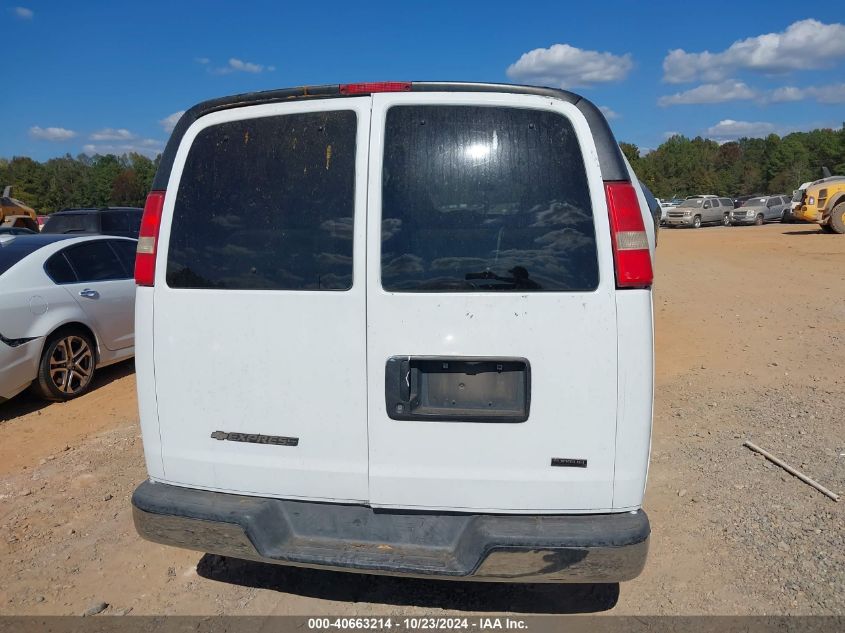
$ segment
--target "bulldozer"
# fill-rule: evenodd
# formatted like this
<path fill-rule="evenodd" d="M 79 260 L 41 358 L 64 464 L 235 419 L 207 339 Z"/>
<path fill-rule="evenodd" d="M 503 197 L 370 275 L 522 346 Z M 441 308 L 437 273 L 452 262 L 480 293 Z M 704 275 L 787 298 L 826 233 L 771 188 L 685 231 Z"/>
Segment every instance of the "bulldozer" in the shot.
<path fill-rule="evenodd" d="M 14 198 L 11 195 L 12 186 L 9 185 L 4 187 L 2 197 L 0 197 L 0 226 L 5 225 L 23 226 L 38 231 L 38 226 L 36 212 L 21 201 Z"/>
<path fill-rule="evenodd" d="M 826 167 L 823 171 L 823 178 L 813 182 L 804 190 L 802 202 L 794 211 L 795 217 L 806 221 L 818 223 L 824 232 L 841 234 L 845 234 L 845 176 L 831 176 Z"/>

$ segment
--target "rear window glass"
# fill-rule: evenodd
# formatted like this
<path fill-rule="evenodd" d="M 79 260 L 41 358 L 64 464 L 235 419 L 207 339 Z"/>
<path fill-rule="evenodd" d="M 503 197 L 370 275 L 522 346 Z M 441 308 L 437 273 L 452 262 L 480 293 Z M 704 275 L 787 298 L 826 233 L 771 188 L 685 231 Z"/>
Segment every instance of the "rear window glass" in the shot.
<path fill-rule="evenodd" d="M 141 217 L 140 212 L 128 211 L 109 211 L 102 214 L 101 222 L 102 226 L 102 233 L 109 235 L 117 235 L 131 237 L 137 237 L 139 232 Z"/>
<path fill-rule="evenodd" d="M 96 213 L 88 213 L 84 214 L 63 214 L 50 216 L 46 222 L 42 231 L 45 233 L 98 233 L 99 229 L 97 217 Z"/>
<path fill-rule="evenodd" d="M 599 277 L 592 210 L 583 156 L 570 120 L 554 112 L 526 109 L 467 106 L 399 106 L 389 109 L 386 120 L 383 183 L 381 274 L 383 287 L 390 291 L 584 291 L 596 289 Z"/>
<path fill-rule="evenodd" d="M 22 244 L 20 240 L 14 239 L 0 240 L 0 276 L 25 257 L 39 248 L 44 245 L 40 243 Z"/>
<path fill-rule="evenodd" d="M 296 114 L 230 122 L 206 128 L 197 136 L 189 152 L 178 189 L 169 244 L 167 272 L 167 285 L 177 288 L 273 289 L 280 290 L 345 290 L 352 286 L 353 225 L 357 118 L 352 110 Z"/>

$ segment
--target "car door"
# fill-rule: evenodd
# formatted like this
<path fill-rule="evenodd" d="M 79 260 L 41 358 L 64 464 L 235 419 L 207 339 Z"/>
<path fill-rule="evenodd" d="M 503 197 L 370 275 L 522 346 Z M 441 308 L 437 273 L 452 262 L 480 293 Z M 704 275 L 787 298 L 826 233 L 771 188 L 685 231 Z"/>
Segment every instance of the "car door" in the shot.
<path fill-rule="evenodd" d="M 594 143 L 583 115 L 570 104 L 535 96 L 444 93 L 393 93 L 373 95 L 368 212 L 367 289 L 367 352 L 370 503 L 375 506 L 503 511 L 582 511 L 612 507 L 617 367 L 614 276 L 606 202 Z"/>
<path fill-rule="evenodd" d="M 189 128 L 176 155 L 162 215 L 152 311 L 155 334 L 153 344 L 157 413 L 161 423 L 162 465 L 169 481 L 205 488 L 274 497 L 361 502 L 367 501 L 367 460 L 365 240 L 366 184 L 370 97 L 355 97 L 332 100 L 318 99 L 235 108 L 205 115 Z"/>
<path fill-rule="evenodd" d="M 100 345 L 112 351 L 134 346 L 134 303 L 135 289 L 131 271 L 123 265 L 108 239 L 92 239 L 67 247 L 61 251 L 75 273 L 77 281 L 63 286 L 74 298 L 90 320 Z"/>
<path fill-rule="evenodd" d="M 780 217 L 780 210 L 782 205 L 781 201 L 779 197 L 771 197 L 766 201 L 765 215 L 765 219 L 768 221 L 772 220 L 776 218 L 779 219 Z"/>

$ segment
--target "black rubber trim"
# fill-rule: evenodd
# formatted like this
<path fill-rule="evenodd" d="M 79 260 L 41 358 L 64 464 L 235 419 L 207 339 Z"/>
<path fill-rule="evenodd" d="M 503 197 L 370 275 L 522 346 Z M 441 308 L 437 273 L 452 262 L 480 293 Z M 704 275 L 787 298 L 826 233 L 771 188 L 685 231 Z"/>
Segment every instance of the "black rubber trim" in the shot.
<path fill-rule="evenodd" d="M 411 82 L 411 92 L 491 92 L 535 95 L 563 100 L 576 106 L 584 115 L 588 123 L 596 145 L 603 181 L 630 181 L 621 151 L 603 113 L 590 101 L 572 92 L 552 88 L 506 84 L 459 82 Z M 165 148 L 152 185 L 152 190 L 166 190 L 176 153 L 186 130 L 199 118 L 213 112 L 247 106 L 283 102 L 296 99 L 351 98 L 368 95 L 364 93 L 345 95 L 341 93 L 339 84 L 297 87 L 239 94 L 201 102 L 185 112 L 176 125 Z"/>
<path fill-rule="evenodd" d="M 238 544 L 238 556 L 283 563 L 377 571 L 385 573 L 450 576 L 468 576 L 474 573 L 492 551 L 583 550 L 637 546 L 646 542 L 651 531 L 644 511 L 589 515 L 498 515 L 376 510 L 366 506 L 273 499 L 199 490 L 146 481 L 136 489 L 132 498 L 136 526 L 141 535 L 153 541 L 194 549 L 213 546 L 222 554 L 230 550 L 235 539 L 230 537 L 227 544 L 206 536 L 239 527 L 248 538 L 248 544 Z"/>

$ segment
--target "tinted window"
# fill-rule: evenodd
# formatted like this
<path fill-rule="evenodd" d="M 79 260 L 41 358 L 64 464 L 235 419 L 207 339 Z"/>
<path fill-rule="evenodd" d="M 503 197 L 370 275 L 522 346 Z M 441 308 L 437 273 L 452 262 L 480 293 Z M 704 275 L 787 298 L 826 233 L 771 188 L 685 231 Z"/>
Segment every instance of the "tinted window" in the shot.
<path fill-rule="evenodd" d="M 402 106 L 389 109 L 386 121 L 383 190 L 381 271 L 383 288 L 394 291 L 566 291 L 595 289 L 599 281 L 592 211 L 585 168 L 574 129 L 568 119 L 556 113 L 524 109 L 460 106 Z"/>
<path fill-rule="evenodd" d="M 74 270 L 79 281 L 84 282 L 124 279 L 130 277 L 125 272 L 115 253 L 109 246 L 105 240 L 97 240 L 69 247 L 63 251 Z"/>
<path fill-rule="evenodd" d="M 72 283 L 77 281 L 76 275 L 70 266 L 63 252 L 58 252 L 48 259 L 44 267 L 47 274 L 56 284 L 68 283 Z"/>
<path fill-rule="evenodd" d="M 134 275 L 134 269 L 137 245 L 137 242 L 125 240 L 109 240 L 109 244 L 113 247 L 118 256 L 119 260 L 130 277 Z"/>
<path fill-rule="evenodd" d="M 715 208 L 720 206 L 720 203 L 718 199 L 711 199 L 712 206 Z"/>
<path fill-rule="evenodd" d="M 8 242 L 0 242 L 0 276 L 15 264 L 22 259 L 41 246 L 41 244 L 34 244 L 29 247 L 25 246 L 21 247 L 15 243 L 18 240 L 12 240 Z"/>
<path fill-rule="evenodd" d="M 167 285 L 178 288 L 215 288 L 300 290 L 349 289 L 352 284 L 352 265 L 356 137 L 356 114 L 348 110 L 279 116 L 225 123 L 207 128 L 198 135 L 189 152 L 177 194 L 170 239 L 167 272 Z"/>
<path fill-rule="evenodd" d="M 78 214 L 58 214 L 50 216 L 47 220 L 42 230 L 45 233 L 99 233 L 99 227 L 96 213 Z"/>
<path fill-rule="evenodd" d="M 771 208 L 780 204 L 780 202 L 779 198 L 771 198 L 767 203 L 767 207 Z"/>
<path fill-rule="evenodd" d="M 101 219 L 102 233 L 110 235 L 124 235 L 128 233 L 129 227 L 128 217 L 126 213 L 120 212 L 109 212 L 107 213 L 103 213 Z"/>

